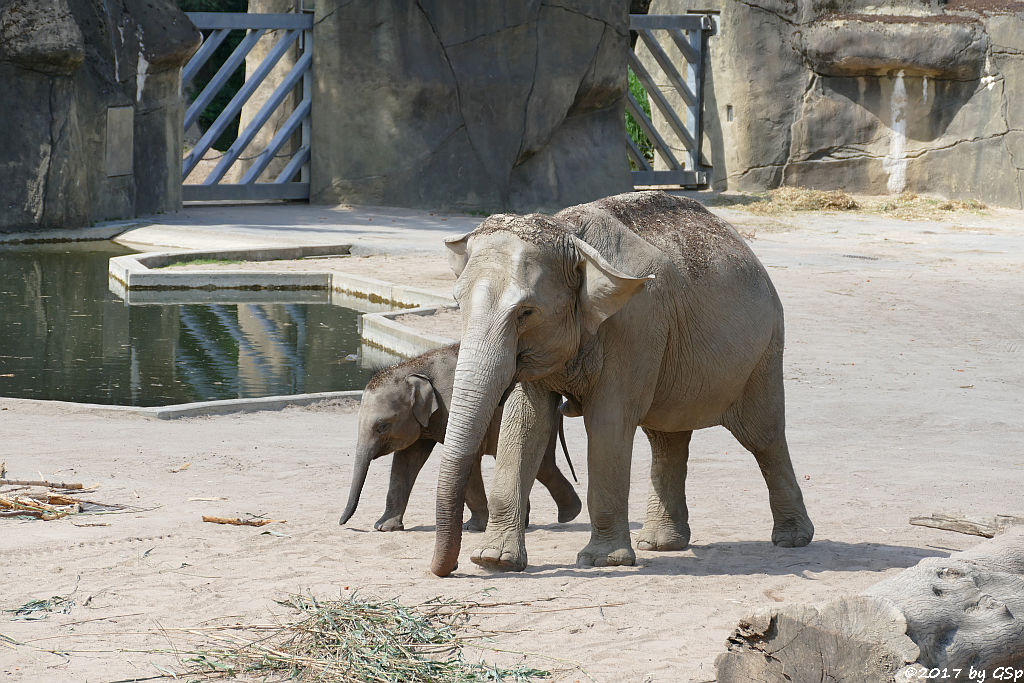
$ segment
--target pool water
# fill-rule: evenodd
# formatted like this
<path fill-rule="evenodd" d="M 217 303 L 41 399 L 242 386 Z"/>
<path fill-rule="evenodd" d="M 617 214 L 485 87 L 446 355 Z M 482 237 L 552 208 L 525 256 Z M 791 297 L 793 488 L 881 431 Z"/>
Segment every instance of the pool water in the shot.
<path fill-rule="evenodd" d="M 362 389 L 372 372 L 352 360 L 360 346 L 357 311 L 324 303 L 127 305 L 108 290 L 108 258 L 132 252 L 112 241 L 0 247 L 0 396 L 120 405 L 155 406 L 198 401 L 357 389 Z"/>

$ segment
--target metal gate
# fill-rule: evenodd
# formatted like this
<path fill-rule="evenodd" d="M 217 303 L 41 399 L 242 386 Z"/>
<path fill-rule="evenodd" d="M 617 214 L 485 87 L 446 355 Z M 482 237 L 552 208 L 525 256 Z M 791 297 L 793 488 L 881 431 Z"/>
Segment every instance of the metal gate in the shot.
<path fill-rule="evenodd" d="M 629 158 L 637 168 L 632 173 L 634 186 L 667 185 L 686 187 L 707 186 L 709 168 L 701 165 L 700 154 L 702 135 L 702 78 L 706 39 L 715 30 L 712 18 L 706 15 L 646 15 L 630 14 L 630 30 L 636 32 L 639 40 L 637 46 L 643 45 L 651 59 L 643 60 L 632 50 L 628 56 L 629 66 L 646 91 L 652 105 L 650 118 L 632 93 L 627 93 L 627 110 L 651 143 L 654 153 L 660 157 L 664 167 L 656 170 L 639 146 L 627 134 Z M 671 58 L 654 32 L 666 34 L 676 54 Z M 656 64 L 663 78 L 659 84 L 643 61 L 652 66 Z M 679 114 L 669 100 L 672 90 L 678 97 Z M 673 150 L 672 142 L 676 144 L 676 150 L 682 150 L 682 161 Z M 669 132 L 674 137 L 673 141 L 667 139 Z M 654 118 L 659 120 L 660 127 L 655 125 Z"/>
<path fill-rule="evenodd" d="M 263 36 L 269 31 L 280 30 L 281 36 L 189 152 L 183 158 L 182 195 L 184 201 L 230 200 L 309 199 L 309 184 L 311 81 L 313 15 L 306 13 L 286 14 L 208 13 L 188 13 L 188 17 L 206 36 L 201 46 L 182 71 L 183 92 L 233 31 L 246 31 L 245 35 L 202 90 L 197 93 L 185 113 L 184 125 L 186 132 L 193 126 Z M 297 46 L 297 58 L 294 65 L 269 96 L 235 140 L 198 184 L 184 183 L 282 58 L 293 46 Z M 241 173 L 237 183 L 222 183 L 225 176 L 278 108 L 297 90 L 301 93 L 298 103 L 267 145 L 247 159 L 248 167 Z M 272 162 L 297 134 L 300 140 L 286 164 L 275 177 L 258 181 Z"/>

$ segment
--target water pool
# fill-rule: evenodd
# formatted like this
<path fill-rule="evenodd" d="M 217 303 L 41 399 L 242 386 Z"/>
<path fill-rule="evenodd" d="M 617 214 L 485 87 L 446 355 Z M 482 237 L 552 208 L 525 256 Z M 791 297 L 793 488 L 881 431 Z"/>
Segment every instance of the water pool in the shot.
<path fill-rule="evenodd" d="M 359 348 L 358 311 L 322 303 L 128 305 L 108 290 L 108 258 L 132 252 L 112 241 L 0 247 L 0 396 L 120 405 L 153 406 L 209 400 L 361 389 L 373 372 L 350 360 Z"/>

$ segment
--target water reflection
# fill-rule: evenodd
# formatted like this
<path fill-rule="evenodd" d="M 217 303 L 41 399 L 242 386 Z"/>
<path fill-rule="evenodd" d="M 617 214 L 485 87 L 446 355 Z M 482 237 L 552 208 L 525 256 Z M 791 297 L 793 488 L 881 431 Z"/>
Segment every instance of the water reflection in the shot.
<path fill-rule="evenodd" d="M 0 247 L 0 395 L 93 403 L 150 406 L 206 400 L 339 390 L 363 387 L 371 372 L 344 358 L 359 351 L 358 312 L 326 304 L 204 304 L 127 306 L 107 289 L 107 259 L 130 251 L 111 242 Z"/>

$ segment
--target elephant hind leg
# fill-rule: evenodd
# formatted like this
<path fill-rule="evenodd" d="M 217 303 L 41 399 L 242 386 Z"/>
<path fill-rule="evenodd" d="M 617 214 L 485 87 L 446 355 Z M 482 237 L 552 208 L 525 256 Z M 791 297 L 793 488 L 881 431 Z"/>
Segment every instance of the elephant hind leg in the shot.
<path fill-rule="evenodd" d="M 465 490 L 465 502 L 471 513 L 471 517 L 462 527 L 467 531 L 481 532 L 486 530 L 488 521 L 488 508 L 487 499 L 482 477 L 481 464 L 481 458 L 477 457 L 472 466 Z"/>
<path fill-rule="evenodd" d="M 572 485 L 557 466 L 556 461 L 556 450 L 557 430 L 553 430 L 546 451 L 541 461 L 536 478 L 549 492 L 557 506 L 559 523 L 566 523 L 576 518 L 582 510 L 582 502 Z"/>
<path fill-rule="evenodd" d="M 648 498 L 647 515 L 637 541 L 637 549 L 653 551 L 683 550 L 689 545 L 690 531 L 685 493 L 685 483 L 690 442 L 692 431 L 687 431 L 672 433 L 649 430 L 645 427 L 644 431 L 650 441 L 652 454 L 650 490 Z"/>
<path fill-rule="evenodd" d="M 752 374 L 741 399 L 731 407 L 723 424 L 756 459 L 769 491 L 769 501 L 774 522 L 772 536 L 772 543 L 785 547 L 798 547 L 807 545 L 813 537 L 814 528 L 805 508 L 800 488 L 793 469 L 785 433 L 785 402 L 783 384 L 781 341 L 774 342 Z"/>

